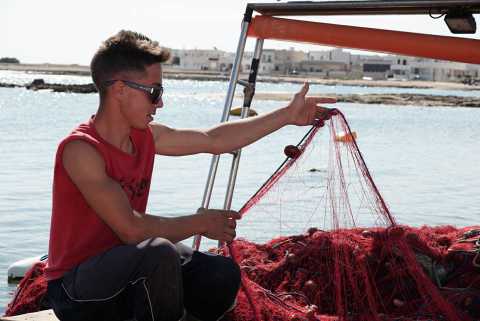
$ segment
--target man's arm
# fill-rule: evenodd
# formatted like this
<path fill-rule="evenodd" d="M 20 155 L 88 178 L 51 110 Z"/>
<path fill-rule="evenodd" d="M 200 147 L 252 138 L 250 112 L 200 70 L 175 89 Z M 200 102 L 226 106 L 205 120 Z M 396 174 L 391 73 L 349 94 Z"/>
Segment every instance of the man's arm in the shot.
<path fill-rule="evenodd" d="M 222 123 L 209 129 L 204 130 L 196 129 L 174 129 L 158 124 L 152 124 L 151 126 L 154 136 L 156 153 L 164 155 L 187 155 L 199 153 L 206 153 L 219 154 L 232 151 L 248 145 L 286 125 L 309 125 L 314 123 L 315 119 L 329 119 L 329 114 L 328 109 L 318 106 L 318 104 L 325 103 L 334 103 L 336 99 L 316 97 L 306 97 L 308 90 L 308 84 L 305 84 L 299 92 L 294 97 L 288 106 L 254 117 L 231 122 Z"/>
<path fill-rule="evenodd" d="M 63 165 L 73 182 L 77 186 L 89 205 L 99 216 L 117 235 L 124 243 L 135 244 L 152 237 L 163 237 L 175 243 L 196 234 L 202 234 L 210 238 L 225 241 L 231 241 L 235 236 L 236 219 L 240 216 L 235 211 L 207 210 L 201 215 L 193 215 L 171 218 L 149 215 L 133 211 L 126 195 L 119 184 L 106 174 L 104 161 L 94 147 L 83 141 L 77 140 L 69 143 L 65 146 L 63 153 Z"/>

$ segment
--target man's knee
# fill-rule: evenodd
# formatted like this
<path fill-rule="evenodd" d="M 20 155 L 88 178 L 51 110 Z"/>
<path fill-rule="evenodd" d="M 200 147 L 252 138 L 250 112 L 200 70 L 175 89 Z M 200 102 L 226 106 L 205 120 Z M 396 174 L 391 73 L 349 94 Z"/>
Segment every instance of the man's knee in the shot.
<path fill-rule="evenodd" d="M 240 267 L 230 258 L 218 255 L 214 255 L 202 253 L 195 253 L 192 262 L 188 263 L 185 270 L 187 274 L 186 277 L 191 278 L 194 283 L 199 283 L 207 285 L 211 288 L 227 289 L 232 289 L 236 293 L 240 284 Z M 192 271 L 189 270 L 191 266 Z"/>
<path fill-rule="evenodd" d="M 215 278 L 217 283 L 224 286 L 228 284 L 231 289 L 236 293 L 239 287 L 240 283 L 241 274 L 240 273 L 240 269 L 237 263 L 236 263 L 230 258 L 219 256 L 217 259 L 217 263 L 215 267 Z"/>
<path fill-rule="evenodd" d="M 179 267 L 180 263 L 179 255 L 174 244 L 172 244 L 169 240 L 162 238 L 151 238 L 142 242 L 137 245 L 137 249 L 139 250 L 143 257 L 144 262 L 148 265 L 156 266 L 161 265 L 167 267 L 167 266 L 174 267 Z"/>
<path fill-rule="evenodd" d="M 158 316 L 152 319 L 157 319 L 161 316 L 167 320 L 179 320 L 183 312 L 183 300 L 182 277 L 181 271 L 180 258 L 175 246 L 168 240 L 161 238 L 151 238 L 140 243 L 136 246 L 142 256 L 142 270 L 146 278 L 135 285 L 136 292 L 136 318 L 139 320 L 149 320 L 148 315 Z"/>
<path fill-rule="evenodd" d="M 214 317 L 217 319 L 232 308 L 233 308 L 236 301 L 236 297 L 241 284 L 241 274 L 239 266 L 231 258 L 219 257 L 218 259 L 215 276 L 212 280 L 213 285 L 219 295 L 217 298 L 217 303 L 219 306 L 219 315 Z"/>
<path fill-rule="evenodd" d="M 234 303 L 240 284 L 240 270 L 237 264 L 229 258 L 196 252 L 193 256 L 192 261 L 188 263 L 183 267 L 184 271 L 185 291 L 185 307 L 189 313 L 201 320 L 216 320 L 226 312 Z"/>

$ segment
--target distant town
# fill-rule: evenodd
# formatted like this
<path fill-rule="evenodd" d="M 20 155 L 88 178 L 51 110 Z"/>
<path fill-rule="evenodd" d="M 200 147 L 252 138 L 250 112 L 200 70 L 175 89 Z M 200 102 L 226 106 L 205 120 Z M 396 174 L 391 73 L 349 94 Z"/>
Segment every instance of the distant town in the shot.
<path fill-rule="evenodd" d="M 339 49 L 335 49 L 323 51 L 312 51 L 306 52 L 292 49 L 286 50 L 265 49 L 264 48 L 258 74 L 276 76 L 296 75 L 329 79 L 340 79 L 351 80 L 355 79 L 378 80 L 414 80 L 448 82 L 458 82 L 471 85 L 480 84 L 480 65 L 405 56 L 389 55 L 363 55 L 355 54 Z M 208 50 L 199 49 L 185 50 L 173 49 L 170 67 L 175 69 L 212 71 L 228 73 L 231 69 L 235 54 L 216 49 Z M 249 72 L 253 52 L 245 52 L 240 71 Z"/>
<path fill-rule="evenodd" d="M 270 77 L 302 77 L 316 79 L 353 81 L 378 80 L 409 81 L 447 82 L 468 85 L 480 85 L 480 65 L 406 56 L 390 55 L 378 55 L 356 54 L 340 49 L 304 52 L 292 48 L 282 50 L 264 49 L 262 55 L 258 73 L 262 76 Z M 183 75 L 188 78 L 200 73 L 200 79 L 227 79 L 232 68 L 235 54 L 214 48 L 215 49 L 171 49 L 172 54 L 170 61 L 165 64 L 164 72 L 172 74 Z M 3 57 L 0 61 L 0 70 L 17 70 L 72 74 L 88 75 L 90 71 L 88 66 L 75 65 L 39 64 L 21 64 L 17 58 Z M 248 73 L 251 67 L 253 52 L 245 52 L 239 72 Z"/>
<path fill-rule="evenodd" d="M 301 83 L 307 80 L 312 84 L 410 88 L 425 88 L 445 90 L 479 90 L 480 66 L 476 65 L 400 56 L 378 55 L 358 55 L 339 49 L 309 52 L 298 51 L 293 49 L 286 50 L 264 50 L 261 59 L 258 81 L 267 82 L 278 82 Z M 180 80 L 219 81 L 228 81 L 231 72 L 234 54 L 216 49 L 210 50 L 174 50 L 170 60 L 163 65 L 163 78 Z M 36 74 L 34 80 L 23 84 L 17 83 L 0 82 L 0 87 L 14 88 L 23 87 L 29 90 L 50 90 L 54 92 L 96 93 L 97 89 L 93 83 L 72 84 L 68 83 L 49 83 L 42 78 L 41 74 L 52 74 L 86 76 L 91 75 L 89 66 L 72 64 L 68 65 L 44 63 L 40 64 L 22 64 L 17 58 L 0 58 L 0 70 L 26 72 Z M 480 99 L 472 97 L 446 95 L 404 93 L 372 94 L 352 94 L 330 93 L 340 102 L 370 104 L 425 106 L 480 107 Z M 291 92 L 257 92 L 255 96 L 257 100 L 291 100 Z M 253 53 L 246 51 L 241 66 L 241 76 L 244 80 L 249 74 Z"/>

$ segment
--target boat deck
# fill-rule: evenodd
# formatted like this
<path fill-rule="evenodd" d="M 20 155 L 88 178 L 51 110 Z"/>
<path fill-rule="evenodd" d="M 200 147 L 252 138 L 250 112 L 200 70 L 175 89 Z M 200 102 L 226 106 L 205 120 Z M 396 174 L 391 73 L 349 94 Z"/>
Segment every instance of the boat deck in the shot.
<path fill-rule="evenodd" d="M 58 321 L 53 311 L 54 310 L 45 310 L 43 311 L 26 314 L 10 317 L 1 317 L 0 315 L 0 321 Z"/>

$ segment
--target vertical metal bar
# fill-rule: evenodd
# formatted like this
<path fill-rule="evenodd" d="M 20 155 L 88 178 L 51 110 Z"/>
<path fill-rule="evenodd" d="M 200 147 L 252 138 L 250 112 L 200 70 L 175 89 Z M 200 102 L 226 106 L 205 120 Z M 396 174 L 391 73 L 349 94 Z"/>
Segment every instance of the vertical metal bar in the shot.
<path fill-rule="evenodd" d="M 224 209 L 229 210 L 231 206 L 238 168 L 241 152 L 240 148 L 234 155 L 230 172 L 229 181 L 227 186 L 227 190 L 224 205 Z M 254 54 L 252 60 L 258 59 L 259 62 L 260 60 L 263 49 L 263 39 L 257 39 Z M 242 119 L 248 117 L 249 110 L 251 105 L 251 97 L 245 97 L 246 100 L 242 108 L 241 117 Z M 249 85 L 254 88 L 256 79 L 257 70 L 252 69 L 250 73 L 255 75 L 253 78 L 249 76 Z M 258 62 L 256 65 L 252 62 L 252 66 L 258 67 Z"/>
<path fill-rule="evenodd" d="M 248 117 L 252 99 L 254 94 L 255 88 L 256 79 L 263 49 L 264 39 L 257 39 L 254 54 L 252 60 L 250 75 L 249 76 L 248 87 L 245 87 L 244 101 L 241 114 L 241 119 Z M 227 210 L 231 209 L 231 205 L 238 171 L 241 153 L 241 149 L 238 149 L 234 155 L 232 161 L 227 189 L 225 197 L 224 205 L 223 209 Z M 223 242 L 219 241 L 217 246 L 221 247 Z"/>
<path fill-rule="evenodd" d="M 222 115 L 221 122 L 224 122 L 228 120 L 229 114 L 234 96 L 236 85 L 238 78 L 247 37 L 248 27 L 250 23 L 250 19 L 244 19 L 242 23 L 240 37 L 237 48 L 235 59 L 232 68 L 229 85 Z M 204 192 L 202 203 L 202 208 L 208 208 L 212 193 L 219 161 L 220 155 L 213 155 L 212 158 L 209 172 Z M 195 235 L 192 247 L 196 250 L 200 249 L 201 235 Z"/>

